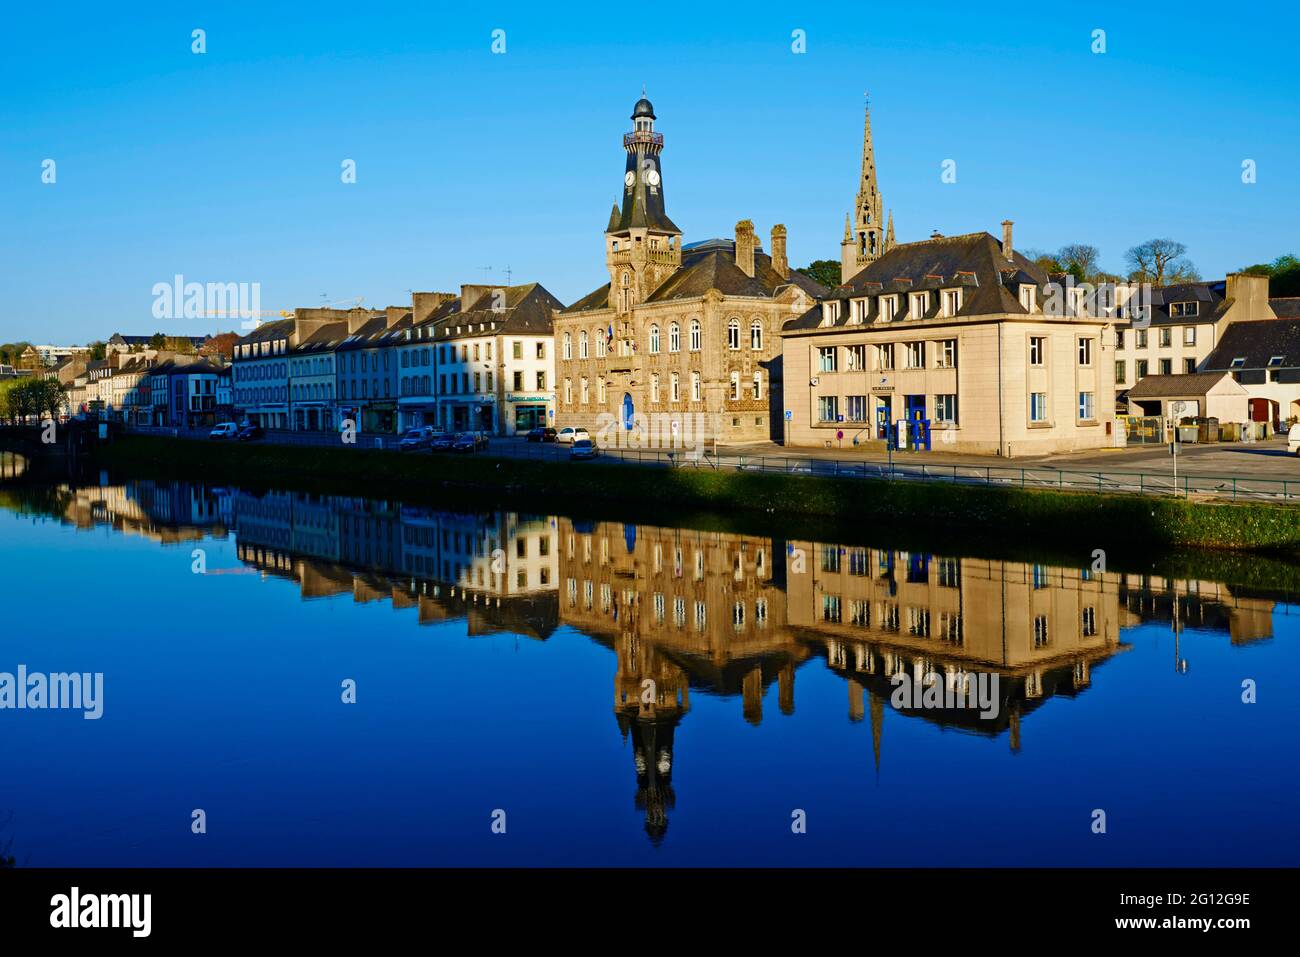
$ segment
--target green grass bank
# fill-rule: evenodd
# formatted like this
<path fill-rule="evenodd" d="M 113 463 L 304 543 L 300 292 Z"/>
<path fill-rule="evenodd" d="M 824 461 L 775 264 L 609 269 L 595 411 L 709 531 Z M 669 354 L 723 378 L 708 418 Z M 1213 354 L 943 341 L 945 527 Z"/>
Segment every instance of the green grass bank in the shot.
<path fill-rule="evenodd" d="M 1295 554 L 1300 551 L 1300 507 L 1265 503 L 1230 503 L 1105 494 L 719 471 L 705 467 L 657 468 L 598 463 L 542 462 L 475 455 L 413 454 L 354 449 L 217 443 L 124 435 L 96 449 L 95 464 L 123 476 L 184 478 L 249 486 L 277 486 L 326 494 L 355 494 L 432 503 L 480 499 L 535 510 L 550 508 L 565 512 L 618 509 L 669 517 L 708 512 L 782 520 L 841 531 L 840 541 L 867 532 L 893 532 L 934 540 L 1026 542 L 1038 550 L 1060 547 L 1152 549 L 1190 547 Z"/>

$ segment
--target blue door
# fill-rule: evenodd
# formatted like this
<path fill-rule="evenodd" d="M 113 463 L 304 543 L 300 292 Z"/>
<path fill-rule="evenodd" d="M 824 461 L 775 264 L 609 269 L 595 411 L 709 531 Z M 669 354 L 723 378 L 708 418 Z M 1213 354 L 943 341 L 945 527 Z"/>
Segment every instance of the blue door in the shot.
<path fill-rule="evenodd" d="M 634 404 L 630 393 L 625 393 L 622 404 L 623 420 L 624 428 L 629 431 L 633 429 L 634 415 Z"/>

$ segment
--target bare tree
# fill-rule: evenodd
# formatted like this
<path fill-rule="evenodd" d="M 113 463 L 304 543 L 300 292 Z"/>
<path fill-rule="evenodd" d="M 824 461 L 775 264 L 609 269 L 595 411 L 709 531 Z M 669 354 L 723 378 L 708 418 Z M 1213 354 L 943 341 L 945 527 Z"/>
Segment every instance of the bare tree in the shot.
<path fill-rule="evenodd" d="M 1129 279 L 1161 286 L 1176 282 L 1194 281 L 1200 278 L 1193 264 L 1185 257 L 1186 249 L 1185 244 L 1169 239 L 1152 239 L 1128 249 L 1125 255 L 1126 262 L 1130 268 Z"/>
<path fill-rule="evenodd" d="M 1087 244 L 1076 243 L 1062 246 L 1056 255 L 1057 260 L 1061 263 L 1065 271 L 1072 273 L 1081 282 L 1091 281 L 1096 275 L 1098 271 L 1100 258 L 1100 252 L 1097 247 Z"/>

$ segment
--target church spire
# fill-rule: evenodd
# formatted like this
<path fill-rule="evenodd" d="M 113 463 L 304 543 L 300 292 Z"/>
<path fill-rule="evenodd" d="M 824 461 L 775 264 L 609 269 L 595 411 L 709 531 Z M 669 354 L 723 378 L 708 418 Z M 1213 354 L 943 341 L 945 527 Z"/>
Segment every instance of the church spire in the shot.
<path fill-rule="evenodd" d="M 842 243 L 842 281 L 847 282 L 852 276 L 882 256 L 893 245 L 892 226 L 886 231 L 883 219 L 883 202 L 879 189 L 876 171 L 869 104 L 864 108 L 864 122 L 862 156 L 859 186 L 853 211 L 849 215 L 850 226 Z"/>

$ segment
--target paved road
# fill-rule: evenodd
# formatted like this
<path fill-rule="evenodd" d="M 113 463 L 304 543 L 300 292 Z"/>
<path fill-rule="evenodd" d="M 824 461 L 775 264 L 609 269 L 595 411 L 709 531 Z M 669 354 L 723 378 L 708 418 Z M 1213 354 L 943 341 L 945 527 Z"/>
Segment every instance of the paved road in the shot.
<path fill-rule="evenodd" d="M 1176 494 L 1237 499 L 1300 501 L 1300 459 L 1287 454 L 1285 437 L 1256 443 L 1180 446 L 1175 481 L 1173 460 L 1165 446 L 1058 455 L 1011 460 L 940 452 L 889 454 L 837 449 L 788 449 L 771 444 L 711 449 L 702 457 L 656 451 L 602 450 L 600 460 L 663 468 L 676 467 L 754 471 L 864 478 L 895 478 L 1015 487 L 1134 492 L 1158 495 Z M 555 444 L 528 443 L 523 438 L 493 438 L 486 454 L 568 462 L 569 447 Z M 268 433 L 266 440 L 311 444 L 332 444 L 340 440 L 332 434 Z M 395 446 L 396 437 L 358 436 L 357 449 Z"/>

